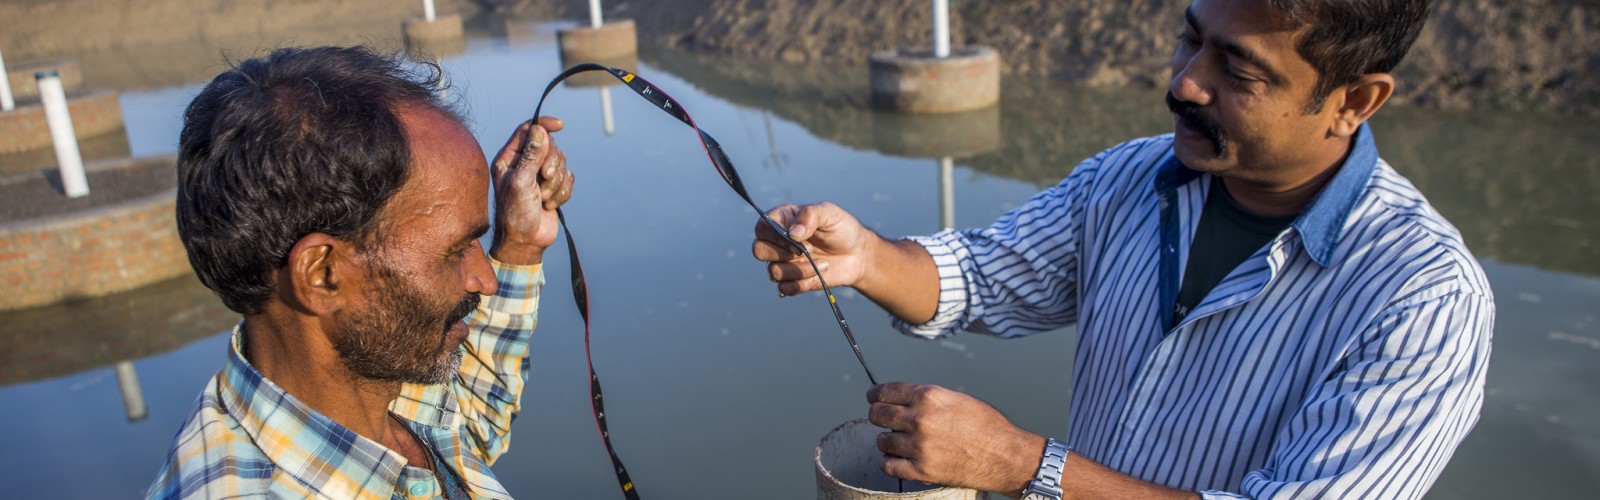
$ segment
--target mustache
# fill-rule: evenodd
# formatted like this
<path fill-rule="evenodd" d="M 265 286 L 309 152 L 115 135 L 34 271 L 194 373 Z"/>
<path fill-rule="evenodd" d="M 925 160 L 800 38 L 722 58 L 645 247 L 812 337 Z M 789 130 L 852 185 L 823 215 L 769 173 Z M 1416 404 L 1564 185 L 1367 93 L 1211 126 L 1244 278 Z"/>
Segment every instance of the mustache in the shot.
<path fill-rule="evenodd" d="M 1227 149 L 1222 128 L 1218 122 L 1203 111 L 1199 105 L 1189 102 L 1179 100 L 1169 91 L 1165 97 L 1168 108 L 1173 113 L 1188 127 L 1200 133 L 1212 142 L 1217 157 L 1226 156 Z"/>
<path fill-rule="evenodd" d="M 449 315 L 445 324 L 444 329 L 447 333 L 451 326 L 460 321 L 475 311 L 481 300 L 481 294 L 468 292 Z"/>

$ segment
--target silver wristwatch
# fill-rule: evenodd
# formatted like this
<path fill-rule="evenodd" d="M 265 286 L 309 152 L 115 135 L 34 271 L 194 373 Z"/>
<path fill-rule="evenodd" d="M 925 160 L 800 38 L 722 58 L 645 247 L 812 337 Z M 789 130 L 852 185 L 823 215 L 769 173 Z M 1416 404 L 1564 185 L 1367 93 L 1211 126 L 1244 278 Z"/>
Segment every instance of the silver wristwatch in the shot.
<path fill-rule="evenodd" d="M 1070 451 L 1070 447 L 1061 442 L 1054 439 L 1047 439 L 1044 454 L 1034 480 L 1030 481 L 1024 490 L 1020 500 L 1061 500 L 1063 495 L 1062 484 L 1062 473 L 1066 459 Z"/>

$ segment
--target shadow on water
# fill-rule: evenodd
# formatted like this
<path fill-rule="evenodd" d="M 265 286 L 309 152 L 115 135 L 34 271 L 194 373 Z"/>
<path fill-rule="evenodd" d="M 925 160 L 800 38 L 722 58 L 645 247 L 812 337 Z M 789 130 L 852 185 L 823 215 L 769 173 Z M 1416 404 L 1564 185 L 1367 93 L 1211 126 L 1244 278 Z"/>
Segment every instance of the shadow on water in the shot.
<path fill-rule="evenodd" d="M 0 386 L 50 379 L 113 365 L 119 362 L 162 354 L 231 327 L 240 317 L 226 308 L 192 273 L 181 277 L 130 291 L 98 298 L 75 300 L 50 306 L 0 313 L 0 364 Z"/>

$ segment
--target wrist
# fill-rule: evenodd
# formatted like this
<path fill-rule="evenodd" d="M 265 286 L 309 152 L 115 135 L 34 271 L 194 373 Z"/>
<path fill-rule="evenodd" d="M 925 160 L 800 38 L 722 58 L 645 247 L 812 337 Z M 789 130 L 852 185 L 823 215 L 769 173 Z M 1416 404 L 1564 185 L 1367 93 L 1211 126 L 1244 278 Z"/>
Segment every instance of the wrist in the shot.
<path fill-rule="evenodd" d="M 542 264 L 542 257 L 546 247 L 531 244 L 501 243 L 497 240 L 490 252 L 491 257 L 500 262 L 517 265 L 535 265 Z"/>
<path fill-rule="evenodd" d="M 1047 439 L 1041 448 L 1040 456 L 1033 474 L 1028 480 L 1019 497 L 1025 500 L 1060 500 L 1065 497 L 1064 488 L 1066 482 L 1064 478 L 1064 471 L 1067 459 L 1070 454 L 1070 447 L 1059 441 L 1052 439 Z"/>

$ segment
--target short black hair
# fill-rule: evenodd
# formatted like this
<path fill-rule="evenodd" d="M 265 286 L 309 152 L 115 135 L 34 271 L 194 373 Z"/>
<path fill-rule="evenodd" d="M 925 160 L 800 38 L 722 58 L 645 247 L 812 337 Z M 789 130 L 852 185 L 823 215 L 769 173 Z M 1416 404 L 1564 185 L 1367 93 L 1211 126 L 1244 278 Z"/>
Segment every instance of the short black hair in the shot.
<path fill-rule="evenodd" d="M 363 248 L 380 243 L 378 213 L 409 177 L 411 153 L 397 110 L 402 105 L 429 106 L 459 120 L 459 115 L 438 97 L 443 74 L 435 63 L 415 63 L 363 47 L 278 48 L 265 57 L 248 59 L 215 77 L 188 106 L 179 142 L 176 214 L 178 232 L 199 279 L 231 309 L 245 315 L 258 313 L 275 288 L 272 273 L 286 264 L 291 247 L 306 234 L 320 231 Z"/>
<path fill-rule="evenodd" d="M 1296 51 L 1320 73 L 1306 111 L 1319 111 L 1334 88 L 1354 82 L 1363 74 L 1391 72 L 1400 62 L 1418 36 L 1429 14 L 1430 0 L 1270 0 L 1272 4 L 1294 29 L 1310 26 L 1297 42 Z"/>

